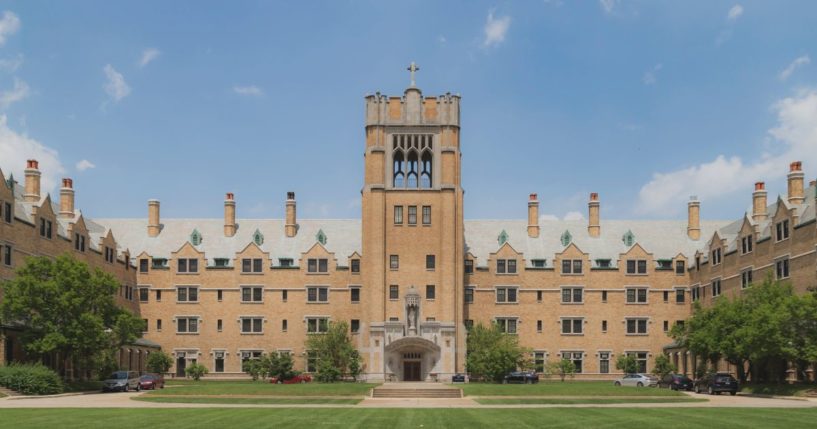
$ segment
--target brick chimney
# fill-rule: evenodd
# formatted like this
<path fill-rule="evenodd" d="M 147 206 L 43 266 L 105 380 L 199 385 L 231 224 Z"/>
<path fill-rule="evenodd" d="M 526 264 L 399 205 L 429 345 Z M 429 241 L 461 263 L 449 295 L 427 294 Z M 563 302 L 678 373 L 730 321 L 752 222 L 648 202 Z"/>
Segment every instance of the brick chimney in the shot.
<path fill-rule="evenodd" d="M 160 203 L 157 199 L 148 200 L 148 223 L 147 230 L 149 237 L 154 237 L 158 236 L 161 230 L 160 217 Z"/>
<path fill-rule="evenodd" d="M 767 193 L 765 189 L 765 182 L 755 182 L 755 189 L 753 193 L 753 207 L 752 218 L 755 223 L 761 222 L 767 220 Z"/>
<path fill-rule="evenodd" d="M 236 204 L 234 198 L 234 194 L 230 192 L 231 193 L 226 193 L 224 204 L 224 233 L 226 237 L 231 237 L 235 235 L 236 231 L 235 212 L 236 208 Z"/>
<path fill-rule="evenodd" d="M 298 228 L 297 223 L 296 212 L 296 208 L 295 193 L 290 191 L 291 192 L 287 192 L 286 207 L 285 232 L 287 237 L 295 237 L 297 233 Z"/>
<path fill-rule="evenodd" d="M 795 161 L 790 164 L 790 171 L 788 175 L 788 202 L 791 204 L 802 204 L 804 201 L 804 174 L 802 171 L 802 163 L 799 161 Z"/>
<path fill-rule="evenodd" d="M 41 173 L 38 168 L 38 161 L 30 158 L 27 162 L 27 167 L 25 170 L 25 183 L 24 200 L 28 202 L 39 202 L 40 198 L 40 189 Z"/>
<path fill-rule="evenodd" d="M 688 224 L 687 233 L 689 238 L 696 241 L 700 239 L 701 232 L 700 225 L 700 203 L 696 196 L 691 196 L 688 205 Z"/>
<path fill-rule="evenodd" d="M 73 182 L 71 178 L 62 178 L 62 186 L 60 190 L 60 207 L 59 216 L 63 218 L 74 218 L 75 196 L 75 192 L 73 188 Z"/>
<path fill-rule="evenodd" d="M 529 195 L 528 210 L 528 221 L 527 232 L 529 237 L 534 238 L 540 237 L 539 236 L 540 231 L 539 226 L 539 203 L 536 192 Z"/>
<path fill-rule="evenodd" d="M 600 204 L 598 194 L 594 192 L 590 194 L 590 199 L 588 205 L 588 212 L 589 216 L 588 225 L 588 232 L 591 237 L 600 237 Z"/>

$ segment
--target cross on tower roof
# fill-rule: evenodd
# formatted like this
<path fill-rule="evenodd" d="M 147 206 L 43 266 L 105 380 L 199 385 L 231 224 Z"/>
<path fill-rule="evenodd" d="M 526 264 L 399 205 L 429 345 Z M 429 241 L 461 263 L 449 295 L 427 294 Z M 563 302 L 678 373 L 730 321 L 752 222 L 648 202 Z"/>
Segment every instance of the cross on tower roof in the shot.
<path fill-rule="evenodd" d="M 407 69 L 410 73 L 411 87 L 415 87 L 416 86 L 415 77 L 415 72 L 420 70 L 420 68 L 412 61 Z"/>

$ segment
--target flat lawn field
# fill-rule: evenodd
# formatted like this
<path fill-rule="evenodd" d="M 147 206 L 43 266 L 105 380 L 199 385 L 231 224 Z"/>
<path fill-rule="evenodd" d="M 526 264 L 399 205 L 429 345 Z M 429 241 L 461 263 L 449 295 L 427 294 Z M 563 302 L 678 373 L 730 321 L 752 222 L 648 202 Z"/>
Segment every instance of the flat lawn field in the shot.
<path fill-rule="evenodd" d="M 150 391 L 149 395 L 254 395 L 277 396 L 364 396 L 378 384 L 355 383 L 334 383 L 324 384 L 315 382 L 302 384 L 278 385 L 267 382 L 237 381 L 218 381 L 180 382 L 168 380 L 165 389 Z"/>
<path fill-rule="evenodd" d="M 657 397 L 605 398 L 595 398 L 591 397 L 583 398 L 565 398 L 543 397 L 513 398 L 508 397 L 506 398 L 478 398 L 474 400 L 478 403 L 484 405 L 544 404 L 553 405 L 599 404 L 656 403 L 704 402 L 708 402 L 708 399 L 684 397 Z"/>
<path fill-rule="evenodd" d="M 817 385 L 813 384 L 745 384 L 741 386 L 741 392 L 747 393 L 767 395 L 790 396 L 797 396 L 799 397 L 806 396 L 806 392 L 813 391 L 817 392 Z"/>
<path fill-rule="evenodd" d="M 259 404 L 288 405 L 331 404 L 351 405 L 355 405 L 361 402 L 362 398 L 328 397 L 323 398 L 305 397 L 268 397 L 262 396 L 254 397 L 224 397 L 211 395 L 203 397 L 181 396 L 143 396 L 130 399 L 147 402 L 164 403 L 228 404 Z"/>
<path fill-rule="evenodd" d="M 553 382 L 542 382 L 535 384 L 509 384 L 471 383 L 454 386 L 461 387 L 465 396 L 648 396 L 677 397 L 684 396 L 683 393 L 665 389 L 642 387 L 615 387 L 612 382 L 600 381 L 570 381 L 562 382 L 557 381 Z"/>
<path fill-rule="evenodd" d="M 688 408 L 650 409 L 602 408 L 492 409 L 265 409 L 216 409 L 197 408 L 193 409 L 3 409 L 0 428 L 26 429 L 31 428 L 58 427 L 62 429 L 81 428 L 107 428 L 196 429 L 204 427 L 255 428 L 264 427 L 311 428 L 319 427 L 394 428 L 495 428 L 500 427 L 523 428 L 567 428 L 610 427 L 678 429 L 687 428 L 783 428 L 787 429 L 812 428 L 817 417 L 817 409 L 708 408 L 692 409 Z"/>

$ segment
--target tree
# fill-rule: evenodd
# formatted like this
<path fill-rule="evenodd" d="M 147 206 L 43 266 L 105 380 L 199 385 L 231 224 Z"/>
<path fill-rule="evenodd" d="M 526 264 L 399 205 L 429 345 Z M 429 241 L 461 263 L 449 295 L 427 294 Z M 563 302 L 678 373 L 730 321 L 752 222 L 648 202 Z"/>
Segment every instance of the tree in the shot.
<path fill-rule="evenodd" d="M 551 362 L 548 365 L 548 374 L 555 374 L 559 376 L 561 382 L 564 382 L 566 377 L 574 377 L 576 372 L 576 368 L 575 364 L 572 360 L 563 358 L 557 361 Z"/>
<path fill-rule="evenodd" d="M 630 374 L 637 373 L 639 366 L 637 361 L 634 356 L 630 355 L 618 355 L 616 362 L 616 369 L 620 370 L 626 374 Z"/>
<path fill-rule="evenodd" d="M 266 375 L 270 377 L 270 378 L 275 377 L 279 380 L 285 380 L 291 378 L 294 374 L 293 367 L 294 363 L 290 354 L 286 353 L 272 353 L 263 360 L 262 363 L 266 364 Z"/>
<path fill-rule="evenodd" d="M 466 367 L 471 376 L 496 382 L 500 382 L 507 373 L 520 369 L 531 368 L 530 351 L 520 346 L 516 335 L 507 334 L 496 324 L 486 326 L 480 323 L 472 327 L 467 337 L 467 350 Z"/>
<path fill-rule="evenodd" d="M 246 373 L 251 376 L 252 380 L 255 381 L 262 379 L 266 376 L 266 372 L 267 366 L 263 361 L 264 357 L 259 359 L 251 359 L 247 360 L 242 363 L 242 370 Z"/>
<path fill-rule="evenodd" d="M 677 371 L 676 367 L 665 354 L 661 354 L 656 356 L 654 366 L 652 373 L 662 379 L 667 375 Z"/>
<path fill-rule="evenodd" d="M 199 381 L 203 375 L 207 374 L 209 371 L 203 364 L 195 363 L 190 365 L 185 368 L 185 373 L 187 377 L 191 378 L 195 381 Z"/>
<path fill-rule="evenodd" d="M 146 364 L 146 366 L 149 372 L 161 374 L 167 373 L 171 367 L 173 363 L 172 357 L 168 354 L 162 351 L 157 351 L 149 354 Z"/>
<path fill-rule="evenodd" d="M 339 381 L 345 373 L 358 376 L 361 365 L 359 354 L 352 343 L 349 333 L 349 325 L 344 321 L 339 322 L 328 322 L 326 333 L 315 333 L 309 334 L 306 343 L 309 353 L 317 358 L 317 379 L 322 382 L 332 382 Z M 352 374 L 354 369 L 359 372 L 356 374 Z"/>
<path fill-rule="evenodd" d="M 106 361 L 105 353 L 139 337 L 142 331 L 142 321 L 116 305 L 114 297 L 119 288 L 119 282 L 111 275 L 99 269 L 90 270 L 87 265 L 66 254 L 56 258 L 40 257 L 28 258 L 25 264 L 17 270 L 15 277 L 2 283 L 4 299 L 0 307 L 0 317 L 4 323 L 21 328 L 21 338 L 26 352 L 30 355 L 42 358 L 47 355 L 57 353 L 67 362 L 72 362 L 79 374 Z"/>

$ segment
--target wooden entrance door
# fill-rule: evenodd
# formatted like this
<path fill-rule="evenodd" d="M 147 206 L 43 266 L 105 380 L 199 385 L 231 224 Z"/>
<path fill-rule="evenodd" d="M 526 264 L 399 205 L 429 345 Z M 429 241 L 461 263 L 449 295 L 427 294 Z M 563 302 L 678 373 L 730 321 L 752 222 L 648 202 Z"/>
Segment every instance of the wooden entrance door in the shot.
<path fill-rule="evenodd" d="M 422 381 L 420 373 L 421 363 L 420 361 L 405 361 L 403 365 L 404 365 L 404 374 L 403 381 Z"/>
<path fill-rule="evenodd" d="M 179 377 L 185 377 L 186 362 L 186 358 L 184 357 L 180 357 L 177 359 L 176 366 L 176 376 Z"/>

